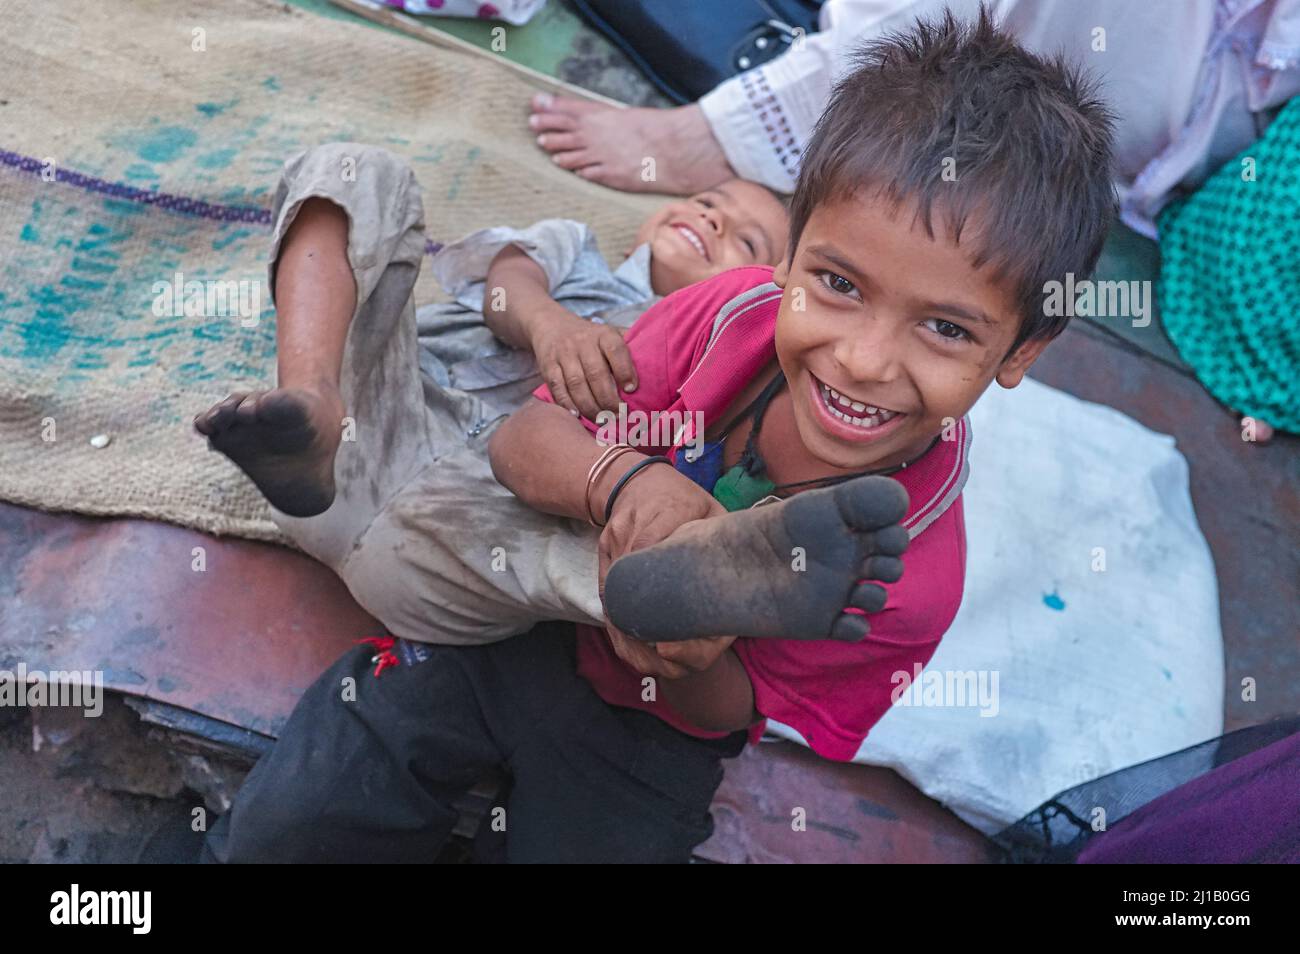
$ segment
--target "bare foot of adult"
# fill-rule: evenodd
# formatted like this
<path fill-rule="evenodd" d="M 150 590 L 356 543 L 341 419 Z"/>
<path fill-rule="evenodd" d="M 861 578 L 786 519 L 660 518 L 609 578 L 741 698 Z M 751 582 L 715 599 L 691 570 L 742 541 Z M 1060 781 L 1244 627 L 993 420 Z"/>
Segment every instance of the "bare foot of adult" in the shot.
<path fill-rule="evenodd" d="M 623 191 L 688 195 L 704 191 L 735 176 L 701 109 L 696 104 L 670 109 L 620 107 L 543 93 L 533 97 L 529 125 L 538 135 L 537 141 L 557 165 L 587 179 Z"/>

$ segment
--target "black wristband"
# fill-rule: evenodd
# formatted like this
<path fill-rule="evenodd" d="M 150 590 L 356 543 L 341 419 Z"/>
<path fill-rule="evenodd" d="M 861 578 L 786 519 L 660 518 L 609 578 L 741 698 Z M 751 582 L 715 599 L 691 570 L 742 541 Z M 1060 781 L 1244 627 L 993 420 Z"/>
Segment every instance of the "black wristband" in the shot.
<path fill-rule="evenodd" d="M 642 459 L 626 472 L 616 483 L 608 496 L 604 512 L 604 523 L 608 524 L 612 514 L 613 507 L 620 492 L 630 480 L 634 476 L 642 469 L 654 463 L 673 463 L 667 456 L 657 455 Z"/>

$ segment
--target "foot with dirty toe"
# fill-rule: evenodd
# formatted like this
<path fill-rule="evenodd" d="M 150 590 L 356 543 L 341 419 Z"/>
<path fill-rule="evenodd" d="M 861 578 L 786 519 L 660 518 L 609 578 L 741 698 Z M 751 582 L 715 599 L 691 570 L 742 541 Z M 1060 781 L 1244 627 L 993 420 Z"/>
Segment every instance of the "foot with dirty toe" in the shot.
<path fill-rule="evenodd" d="M 728 635 L 790 639 L 859 641 L 870 631 L 866 615 L 883 609 L 887 592 L 877 582 L 895 582 L 901 577 L 908 534 L 899 522 L 905 517 L 909 498 L 900 483 L 884 476 L 861 477 L 832 487 L 800 493 L 788 500 L 689 524 L 660 543 L 623 556 L 612 564 L 605 579 L 604 596 L 607 619 L 619 630 L 644 641 L 659 642 Z"/>
<path fill-rule="evenodd" d="M 324 387 L 316 390 L 285 388 L 259 392 L 233 394 L 194 419 L 195 430 L 208 438 L 210 447 L 226 455 L 249 476 L 273 507 L 292 517 L 309 517 L 325 512 L 334 500 L 334 460 L 340 441 L 344 408 L 336 388 Z"/>

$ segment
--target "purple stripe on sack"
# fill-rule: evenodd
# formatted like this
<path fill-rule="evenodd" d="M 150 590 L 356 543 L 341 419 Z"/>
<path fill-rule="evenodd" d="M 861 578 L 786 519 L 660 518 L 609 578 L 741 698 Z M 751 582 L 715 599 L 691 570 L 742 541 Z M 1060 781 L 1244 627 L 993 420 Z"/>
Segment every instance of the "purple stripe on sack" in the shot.
<path fill-rule="evenodd" d="M 87 191 L 148 206 L 154 206 L 181 214 L 201 217 L 217 221 L 235 221 L 270 226 L 272 222 L 270 209 L 251 206 L 234 206 L 217 204 L 189 197 L 141 189 L 118 182 L 114 182 L 55 166 L 55 180 Z M 0 149 L 0 163 L 26 173 L 40 175 L 45 165 L 44 161 Z"/>
<path fill-rule="evenodd" d="M 114 182 L 55 166 L 55 181 L 113 198 L 159 208 L 179 214 L 194 216 L 222 222 L 241 222 L 269 227 L 273 225 L 272 210 L 264 207 L 224 205 L 190 197 L 142 189 L 119 182 Z M 40 175 L 46 164 L 41 160 L 0 149 L 0 164 L 33 175 Z M 443 248 L 442 243 L 426 239 L 425 254 L 434 255 Z"/>

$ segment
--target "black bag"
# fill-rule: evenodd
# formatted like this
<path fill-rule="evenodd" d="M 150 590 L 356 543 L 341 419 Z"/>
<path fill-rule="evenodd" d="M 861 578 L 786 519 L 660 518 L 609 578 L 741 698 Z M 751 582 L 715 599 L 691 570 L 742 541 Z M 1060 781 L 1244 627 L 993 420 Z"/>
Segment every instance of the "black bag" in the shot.
<path fill-rule="evenodd" d="M 691 103 L 730 77 L 764 63 L 787 51 L 799 36 L 815 32 L 822 0 L 571 0 L 581 16 L 619 47 L 666 96 L 679 103 Z"/>

